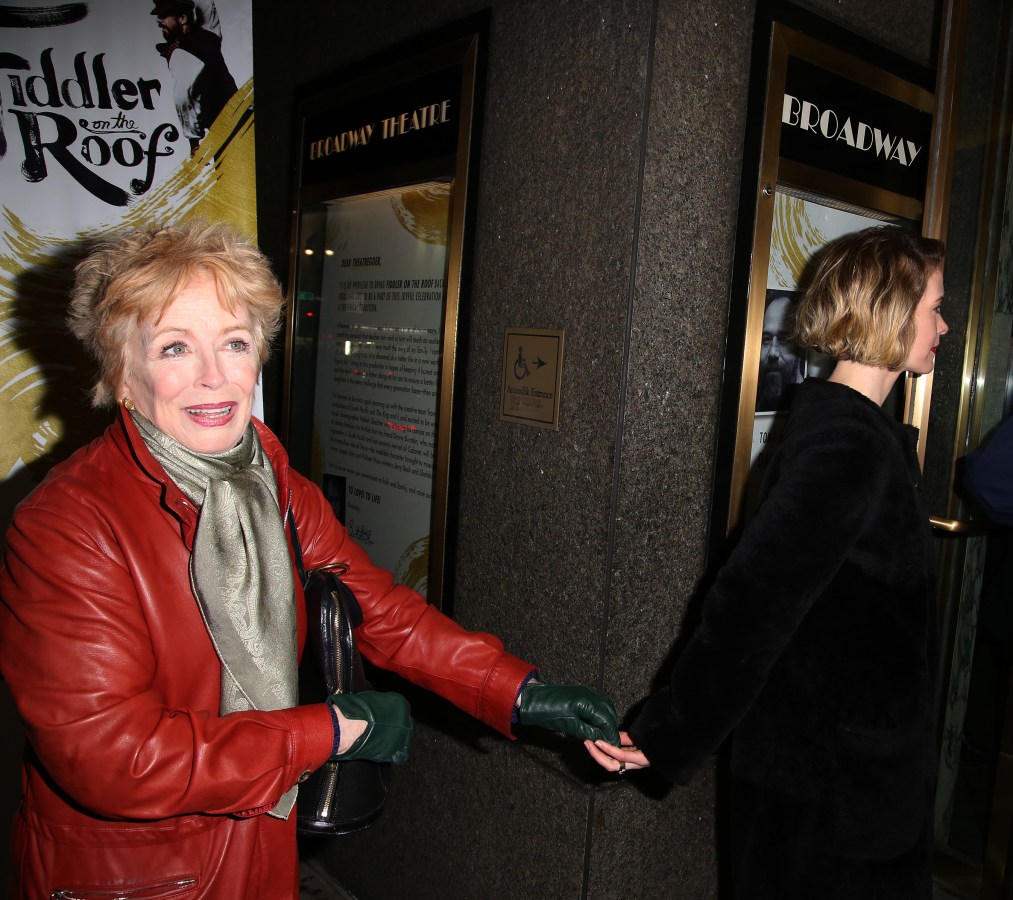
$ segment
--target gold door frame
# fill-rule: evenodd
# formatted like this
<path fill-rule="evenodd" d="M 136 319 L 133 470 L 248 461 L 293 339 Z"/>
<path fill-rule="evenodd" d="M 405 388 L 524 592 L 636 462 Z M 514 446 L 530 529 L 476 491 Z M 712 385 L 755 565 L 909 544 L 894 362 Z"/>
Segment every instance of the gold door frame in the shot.
<path fill-rule="evenodd" d="M 943 622 L 943 716 L 946 712 L 946 690 L 954 676 L 956 634 L 964 606 L 977 602 L 977 583 L 967 575 L 975 568 L 984 538 L 995 527 L 973 515 L 954 487 L 958 484 L 958 461 L 983 441 L 989 426 L 983 420 L 985 386 L 997 373 L 989 371 L 993 303 L 997 289 L 998 261 L 1003 228 L 1002 208 L 1010 190 L 1009 177 L 1013 136 L 1013 99 L 1008 94 L 1010 73 L 1013 68 L 1013 48 L 1001 38 L 1013 30 L 1013 4 L 1004 2 L 998 15 L 999 50 L 995 72 L 995 101 L 991 106 L 986 135 L 975 136 L 984 146 L 973 262 L 971 268 L 965 349 L 957 412 L 946 515 L 931 519 L 942 540 L 940 606 Z M 1009 897 L 1013 880 L 1013 705 L 1013 684 L 1004 711 L 1004 723 L 985 829 L 983 855 L 980 864 L 946 844 L 937 843 L 934 868 L 937 880 L 968 897 Z M 940 106 L 956 107 L 969 30 L 967 0 L 947 0 L 940 39 L 941 62 L 939 84 Z M 952 145 L 958 140 L 956 115 L 952 115 L 948 135 Z M 939 216 L 944 225 L 948 218 L 949 183 Z"/>

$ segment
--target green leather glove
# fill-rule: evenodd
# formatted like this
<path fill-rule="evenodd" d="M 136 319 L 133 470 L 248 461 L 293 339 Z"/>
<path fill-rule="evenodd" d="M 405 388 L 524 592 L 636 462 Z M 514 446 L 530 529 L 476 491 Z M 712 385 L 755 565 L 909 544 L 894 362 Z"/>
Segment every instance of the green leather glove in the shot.
<path fill-rule="evenodd" d="M 335 694 L 328 698 L 328 702 L 337 708 L 348 719 L 366 720 L 367 728 L 345 753 L 339 754 L 332 759 L 341 762 L 359 759 L 400 764 L 407 760 L 412 732 L 412 724 L 407 701 L 402 695 L 391 692 L 366 691 L 352 694 Z"/>
<path fill-rule="evenodd" d="M 532 680 L 522 689 L 518 714 L 522 724 L 542 727 L 581 739 L 603 740 L 612 745 L 619 744 L 618 718 L 614 707 L 610 700 L 603 695 L 583 686 L 559 686 Z"/>

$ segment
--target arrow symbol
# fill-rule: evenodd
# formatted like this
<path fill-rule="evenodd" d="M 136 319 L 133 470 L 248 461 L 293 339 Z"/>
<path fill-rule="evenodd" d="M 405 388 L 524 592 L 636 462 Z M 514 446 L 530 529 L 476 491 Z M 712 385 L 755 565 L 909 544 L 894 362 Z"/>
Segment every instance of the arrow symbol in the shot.
<path fill-rule="evenodd" d="M 533 364 L 538 368 L 540 368 L 548 364 L 543 361 L 540 357 L 535 360 Z"/>

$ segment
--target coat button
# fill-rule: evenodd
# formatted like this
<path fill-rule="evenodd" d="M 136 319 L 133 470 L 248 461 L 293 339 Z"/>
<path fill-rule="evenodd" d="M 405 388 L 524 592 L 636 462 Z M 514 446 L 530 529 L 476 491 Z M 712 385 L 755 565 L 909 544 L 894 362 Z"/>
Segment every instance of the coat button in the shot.
<path fill-rule="evenodd" d="M 298 783 L 304 783 L 309 779 L 311 775 L 311 771 L 304 771 L 298 778 Z"/>

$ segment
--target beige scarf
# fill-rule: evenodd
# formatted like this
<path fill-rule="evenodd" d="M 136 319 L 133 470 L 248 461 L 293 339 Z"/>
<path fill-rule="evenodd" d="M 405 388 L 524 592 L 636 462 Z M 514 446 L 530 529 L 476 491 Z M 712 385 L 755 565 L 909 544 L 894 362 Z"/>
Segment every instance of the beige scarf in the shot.
<path fill-rule="evenodd" d="M 231 450 L 214 454 L 195 453 L 164 433 L 135 410 L 130 412 L 148 449 L 183 493 L 201 510 L 190 559 L 190 577 L 198 603 L 222 666 L 220 698 L 221 715 L 249 709 L 272 710 L 292 707 L 298 704 L 297 631 L 292 570 L 273 471 L 253 426 L 249 424 L 240 443 Z M 269 814 L 286 819 L 295 803 L 297 787 L 291 788 Z"/>

